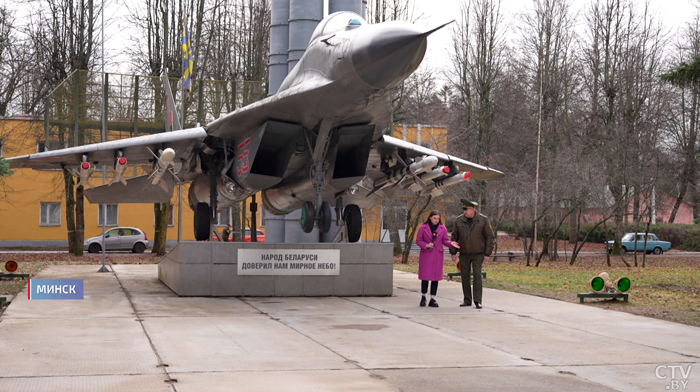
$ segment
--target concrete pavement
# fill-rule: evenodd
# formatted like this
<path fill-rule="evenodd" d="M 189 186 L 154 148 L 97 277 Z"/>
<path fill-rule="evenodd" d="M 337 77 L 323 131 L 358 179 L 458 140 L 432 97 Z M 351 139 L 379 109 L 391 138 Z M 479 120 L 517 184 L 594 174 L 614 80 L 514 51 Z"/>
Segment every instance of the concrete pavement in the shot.
<path fill-rule="evenodd" d="M 112 273 L 97 274 L 95 265 L 79 266 L 51 266 L 40 273 L 36 279 L 84 279 L 85 299 L 81 301 L 28 301 L 25 287 L 0 318 L 0 391 L 466 391 L 637 391 L 700 390 L 700 328 L 587 306 L 501 291 L 484 289 L 484 309 L 460 308 L 461 284 L 442 281 L 437 295 L 440 308 L 418 307 L 420 285 L 416 275 L 395 271 L 393 297 L 182 298 L 177 296 L 157 280 L 157 265 L 114 265 Z"/>

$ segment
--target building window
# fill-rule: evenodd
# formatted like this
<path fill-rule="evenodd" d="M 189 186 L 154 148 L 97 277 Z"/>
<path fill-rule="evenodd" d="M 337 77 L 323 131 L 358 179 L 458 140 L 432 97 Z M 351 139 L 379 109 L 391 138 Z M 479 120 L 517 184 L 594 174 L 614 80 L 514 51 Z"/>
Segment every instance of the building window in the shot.
<path fill-rule="evenodd" d="M 175 208 L 174 204 L 170 204 L 169 208 L 168 221 L 168 225 L 169 227 L 173 227 L 174 225 L 174 212 Z"/>
<path fill-rule="evenodd" d="M 40 226 L 61 226 L 61 202 L 41 202 L 41 209 Z"/>
<path fill-rule="evenodd" d="M 174 227 L 174 212 L 175 208 L 174 204 L 170 204 L 168 212 L 168 219 L 167 223 L 168 227 Z M 154 214 L 154 226 L 156 225 L 155 216 L 155 211 Z"/>
<path fill-rule="evenodd" d="M 107 218 L 105 226 L 118 226 L 118 204 L 109 204 L 105 205 L 100 203 L 100 206 L 106 206 L 107 212 L 106 211 Z M 103 226 L 103 220 L 104 212 L 98 214 L 98 226 Z M 100 211 L 104 211 L 104 207 L 100 207 Z"/>
<path fill-rule="evenodd" d="M 231 207 L 230 207 L 223 210 L 217 212 L 217 226 L 223 226 L 230 225 L 232 224 L 231 219 Z"/>
<path fill-rule="evenodd" d="M 260 210 L 261 212 L 260 227 L 265 227 L 266 217 L 266 210 L 264 206 L 261 202 L 261 208 Z"/>

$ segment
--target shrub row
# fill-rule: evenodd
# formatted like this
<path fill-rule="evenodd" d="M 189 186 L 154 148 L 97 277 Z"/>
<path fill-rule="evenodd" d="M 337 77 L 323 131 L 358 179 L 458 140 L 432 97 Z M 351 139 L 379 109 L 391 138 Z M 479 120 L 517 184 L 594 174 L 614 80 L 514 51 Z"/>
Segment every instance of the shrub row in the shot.
<path fill-rule="evenodd" d="M 700 251 L 700 226 L 696 225 L 672 224 L 665 223 L 659 224 L 651 225 L 649 231 L 657 235 L 660 240 L 672 242 L 672 248 L 677 249 L 693 251 Z M 598 226 L 588 235 L 587 242 L 600 243 L 604 243 L 608 239 L 614 239 L 614 224 L 611 223 L 607 225 L 607 236 L 603 225 Z M 498 230 L 513 234 L 532 236 L 532 226 L 520 228 L 520 233 L 514 220 L 504 220 L 498 223 Z M 646 225 L 639 225 L 627 223 L 623 225 L 623 233 L 639 231 L 640 232 L 644 231 Z M 557 239 L 568 240 L 570 229 L 568 224 L 563 224 L 560 228 L 556 235 Z M 591 230 L 595 224 L 585 224 L 581 226 L 579 234 L 579 240 L 581 241 L 587 232 Z M 538 239 L 542 241 L 544 234 L 542 228 L 539 228 Z"/>

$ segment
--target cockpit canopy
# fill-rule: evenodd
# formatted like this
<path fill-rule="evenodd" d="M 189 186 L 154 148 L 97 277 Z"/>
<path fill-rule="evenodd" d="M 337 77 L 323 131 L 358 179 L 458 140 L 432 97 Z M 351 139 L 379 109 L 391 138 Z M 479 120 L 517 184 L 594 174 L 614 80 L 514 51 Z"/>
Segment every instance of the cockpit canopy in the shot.
<path fill-rule="evenodd" d="M 336 12 L 330 15 L 319 24 L 314 31 L 310 40 L 313 41 L 319 37 L 328 35 L 339 32 L 356 28 L 366 24 L 366 21 L 359 15 L 353 12 L 345 11 L 339 11 L 341 12 Z"/>

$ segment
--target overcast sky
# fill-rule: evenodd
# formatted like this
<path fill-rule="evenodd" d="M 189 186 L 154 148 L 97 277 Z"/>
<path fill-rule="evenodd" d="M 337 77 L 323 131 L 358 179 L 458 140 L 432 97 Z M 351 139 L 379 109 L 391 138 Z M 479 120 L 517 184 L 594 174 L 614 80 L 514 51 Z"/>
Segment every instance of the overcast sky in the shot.
<path fill-rule="evenodd" d="M 125 37 L 129 32 L 127 24 L 124 19 L 127 9 L 123 3 L 133 3 L 141 0 L 104 0 L 106 7 L 106 48 L 109 53 L 106 57 L 114 59 L 107 64 L 107 72 L 126 72 L 119 54 L 125 45 L 130 44 Z M 693 3 L 698 4 L 700 0 L 648 0 L 652 11 L 658 13 L 669 33 L 673 34 L 679 27 L 683 27 L 690 19 L 694 12 Z M 431 28 L 454 19 L 459 15 L 459 4 L 461 0 L 414 0 L 416 5 L 415 14 L 423 17 L 416 23 L 421 26 Z M 451 45 L 453 24 L 429 36 L 428 51 L 422 66 L 434 68 L 444 71 L 449 64 L 449 52 Z M 532 6 L 532 0 L 502 0 L 502 12 L 504 16 L 506 26 L 513 25 L 517 14 Z M 16 8 L 18 19 L 32 8 L 26 1 L 8 0 L 0 0 L 0 3 Z M 594 0 L 573 0 L 573 11 L 577 11 Z M 511 32 L 509 38 L 512 40 L 515 29 L 507 29 Z M 634 0 L 641 6 L 645 0 Z"/>
<path fill-rule="evenodd" d="M 669 30 L 669 34 L 674 34 L 678 28 L 683 27 L 691 18 L 695 10 L 694 4 L 699 4 L 700 0 L 649 0 L 650 10 L 656 13 L 663 22 L 664 26 Z M 454 19 L 460 14 L 459 6 L 460 0 L 416 0 L 416 13 L 424 17 L 418 24 L 427 27 L 434 27 Z M 428 50 L 422 67 L 428 66 L 432 68 L 444 68 L 449 62 L 449 52 L 451 45 L 451 36 L 452 30 L 451 25 L 429 36 Z M 532 0 L 502 0 L 501 9 L 507 25 L 513 25 L 516 14 L 532 8 Z M 580 12 L 582 7 L 589 5 L 592 0 L 573 0 L 573 12 Z M 640 7 L 644 4 L 644 0 L 635 0 Z M 578 18 L 580 24 L 583 18 Z M 514 34 L 514 29 L 508 29 Z"/>

